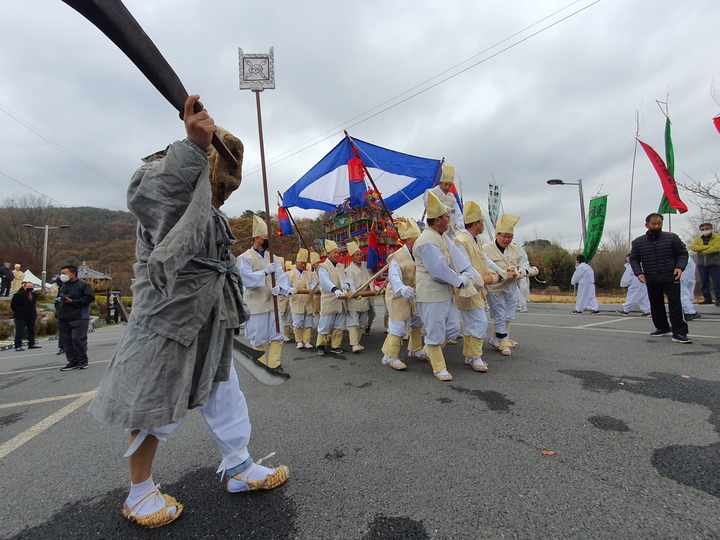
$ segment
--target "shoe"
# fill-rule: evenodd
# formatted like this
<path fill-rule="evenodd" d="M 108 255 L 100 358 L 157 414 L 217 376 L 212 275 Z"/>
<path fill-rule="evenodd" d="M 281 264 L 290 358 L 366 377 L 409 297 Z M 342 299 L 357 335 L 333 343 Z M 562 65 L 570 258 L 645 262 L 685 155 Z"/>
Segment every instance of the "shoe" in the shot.
<path fill-rule="evenodd" d="M 599 315 L 600 313 L 600 311 L 599 310 L 598 310 L 591 311 L 591 314 L 594 315 Z"/>
<path fill-rule="evenodd" d="M 29 346 L 28 349 L 37 349 L 42 348 L 41 346 L 37 345 L 31 345 L 33 346 Z"/>
<path fill-rule="evenodd" d="M 650 333 L 650 336 L 656 337 L 660 336 L 664 336 L 670 334 L 671 334 L 671 329 L 666 329 L 662 330 L 660 329 L 656 329 L 655 331 Z"/>
<path fill-rule="evenodd" d="M 77 369 L 82 370 L 88 369 L 89 365 L 90 364 L 86 364 L 82 365 L 79 365 L 77 368 Z"/>
<path fill-rule="evenodd" d="M 123 517 L 140 525 L 147 528 L 156 528 L 170 523 L 178 518 L 182 512 L 184 507 L 173 497 L 166 494 L 162 494 L 156 486 L 156 490 L 147 495 L 131 508 L 125 503 L 122 513 Z M 137 512 L 141 510 L 144 505 L 152 500 L 155 496 L 165 498 L 165 504 L 163 508 L 153 513 L 145 515 L 137 515 Z M 176 509 L 172 513 L 167 509 L 172 506 Z"/>
<path fill-rule="evenodd" d="M 579 315 L 583 313 L 580 311 L 572 310 L 571 312 L 572 314 L 576 314 Z"/>
<path fill-rule="evenodd" d="M 401 360 L 389 357 L 388 356 L 384 356 L 381 362 L 385 365 L 390 365 L 394 369 L 399 370 L 403 370 L 407 368 L 406 364 L 404 364 Z"/>
<path fill-rule="evenodd" d="M 705 299 L 705 300 L 697 303 L 700 305 L 709 305 L 714 303 L 712 302 L 714 301 Z"/>
<path fill-rule="evenodd" d="M 407 355 L 408 358 L 410 358 L 422 361 L 429 361 L 429 358 L 424 351 L 422 349 L 418 351 L 409 351 Z"/>
<path fill-rule="evenodd" d="M 280 375 L 285 376 L 289 378 L 290 377 L 289 373 L 285 371 L 281 365 L 274 368 L 270 368 L 271 370 Z M 79 368 L 82 369 L 84 368 Z"/>
<path fill-rule="evenodd" d="M 487 364 L 484 363 L 481 358 L 475 359 L 470 358 L 466 357 L 465 359 L 465 363 L 471 366 L 474 371 L 481 372 L 487 372 L 488 368 Z"/>
<path fill-rule="evenodd" d="M 624 310 L 616 310 L 616 313 L 618 313 L 625 316 L 629 316 L 629 312 Z"/>
<path fill-rule="evenodd" d="M 512 349 L 507 347 L 501 350 L 501 355 L 506 356 L 511 356 L 512 354 Z"/>
<path fill-rule="evenodd" d="M 283 339 L 283 342 L 286 343 L 291 341 L 292 340 L 288 337 L 286 335 Z"/>
<path fill-rule="evenodd" d="M 227 491 L 231 493 L 236 493 L 249 491 L 273 489 L 283 484 L 289 477 L 289 470 L 287 466 L 282 465 L 274 469 L 268 469 L 257 464 L 253 464 L 248 470 L 243 472 L 228 479 L 227 487 Z M 262 477 L 263 469 L 273 471 L 263 476 Z M 259 478 L 253 478 L 254 474 L 259 476 Z"/>
<path fill-rule="evenodd" d="M 317 347 L 317 352 L 318 356 L 324 356 L 326 353 L 326 347 L 324 346 L 321 346 Z"/>
<path fill-rule="evenodd" d="M 368 326 L 365 330 L 365 335 L 371 335 L 371 328 L 369 327 Z"/>
<path fill-rule="evenodd" d="M 303 349 L 304 347 L 304 343 L 302 342 L 298 342 L 296 348 L 297 349 Z"/>
<path fill-rule="evenodd" d="M 61 355 L 65 354 L 65 353 L 64 349 L 59 349 L 57 353 L 55 354 L 57 355 Z"/>
<path fill-rule="evenodd" d="M 686 321 L 690 321 L 701 317 L 702 315 L 698 313 L 694 313 L 690 314 L 685 314 L 685 317 Z"/>
<path fill-rule="evenodd" d="M 17 352 L 21 352 L 25 351 L 25 348 L 21 347 L 19 347 L 15 349 Z"/>
<path fill-rule="evenodd" d="M 352 352 L 354 353 L 358 353 L 362 352 L 365 348 L 363 346 L 359 345 L 353 345 L 352 348 Z"/>
<path fill-rule="evenodd" d="M 651 312 L 643 312 L 641 316 L 646 317 L 650 316 L 651 314 Z"/>
<path fill-rule="evenodd" d="M 345 349 L 339 348 L 331 348 L 330 351 L 333 354 L 341 354 L 346 351 L 343 350 Z"/>
<path fill-rule="evenodd" d="M 456 345 L 459 343 L 455 340 L 448 340 L 447 343 L 449 345 Z"/>
<path fill-rule="evenodd" d="M 672 341 L 675 342 L 687 344 L 691 344 L 692 340 L 687 337 L 687 335 L 683 334 L 673 334 L 672 337 Z"/>
<path fill-rule="evenodd" d="M 520 311 L 521 312 L 526 312 L 528 311 L 527 307 L 523 307 L 525 308 L 521 308 Z"/>
<path fill-rule="evenodd" d="M 315 347 L 310 343 L 305 343 L 304 345 L 304 349 L 312 349 Z"/>
<path fill-rule="evenodd" d="M 720 300 L 719 300 L 715 302 L 715 306 L 720 306 Z"/>
<path fill-rule="evenodd" d="M 452 381 L 453 377 L 452 376 L 447 370 L 444 370 L 433 375 L 439 380 L 442 381 Z"/>
<path fill-rule="evenodd" d="M 77 369 L 79 369 L 79 365 L 73 363 L 69 363 L 64 366 L 65 367 L 60 368 L 60 371 L 67 371 Z"/>

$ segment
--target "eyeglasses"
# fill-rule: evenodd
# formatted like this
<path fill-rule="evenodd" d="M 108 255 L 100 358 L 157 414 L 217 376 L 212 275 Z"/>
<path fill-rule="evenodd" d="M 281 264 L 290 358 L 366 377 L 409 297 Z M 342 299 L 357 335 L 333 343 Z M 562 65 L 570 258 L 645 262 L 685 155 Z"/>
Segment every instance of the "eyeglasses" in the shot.
<path fill-rule="evenodd" d="M 514 235 L 512 234 L 499 233 L 497 236 L 504 239 L 508 239 L 510 240 L 514 238 Z"/>

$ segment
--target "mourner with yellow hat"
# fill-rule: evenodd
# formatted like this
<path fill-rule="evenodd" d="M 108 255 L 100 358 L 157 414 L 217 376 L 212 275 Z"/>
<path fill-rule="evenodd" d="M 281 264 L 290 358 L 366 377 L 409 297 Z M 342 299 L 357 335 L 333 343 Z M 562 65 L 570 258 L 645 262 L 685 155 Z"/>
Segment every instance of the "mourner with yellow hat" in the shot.
<path fill-rule="evenodd" d="M 346 246 L 353 261 L 345 269 L 345 278 L 350 286 L 349 294 L 359 293 L 357 297 L 347 299 L 346 327 L 348 328 L 350 345 L 353 353 L 360 353 L 364 348 L 360 343 L 361 336 L 368 325 L 368 314 L 371 300 L 359 294 L 373 289 L 374 285 L 368 282 L 372 277 L 372 272 L 367 268 L 367 264 L 364 260 L 364 255 L 358 244 L 354 241 L 349 241 Z M 372 301 L 376 298 L 372 296 Z M 359 289 L 364 286 L 363 290 Z"/>
<path fill-rule="evenodd" d="M 291 283 L 290 309 L 292 314 L 292 323 L 297 349 L 310 349 L 314 348 L 311 342 L 312 338 L 313 318 L 315 312 L 312 291 L 317 284 L 316 274 L 306 268 L 311 257 L 307 249 L 301 248 L 298 252 L 295 263 L 295 267 L 287 272 Z"/>
<path fill-rule="evenodd" d="M 451 191 L 455 181 L 455 166 L 445 165 L 438 185 L 427 191 L 424 196 L 424 201 L 426 208 L 428 203 L 427 194 L 432 192 L 444 206 L 450 217 L 447 234 L 451 239 L 464 229 L 462 212 L 455 194 Z"/>
<path fill-rule="evenodd" d="M 322 291 L 320 309 L 320 320 L 318 326 L 318 335 L 317 339 L 318 355 L 325 355 L 327 345 L 331 345 L 329 352 L 340 355 L 343 351 L 341 347 L 347 309 L 345 297 L 350 288 L 345 278 L 343 264 L 339 262 L 341 251 L 336 242 L 325 239 L 324 246 L 327 253 L 326 261 L 320 264 L 318 268 L 318 277 Z"/>

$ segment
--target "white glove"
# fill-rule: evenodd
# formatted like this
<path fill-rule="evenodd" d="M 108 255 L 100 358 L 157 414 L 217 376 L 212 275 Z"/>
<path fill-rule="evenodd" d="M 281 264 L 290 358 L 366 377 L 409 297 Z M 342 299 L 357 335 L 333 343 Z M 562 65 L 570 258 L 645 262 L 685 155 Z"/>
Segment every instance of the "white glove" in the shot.
<path fill-rule="evenodd" d="M 464 275 L 461 275 L 459 276 L 462 281 L 462 282 L 459 286 L 459 288 L 461 288 L 469 286 L 471 282 L 470 278 Z"/>
<path fill-rule="evenodd" d="M 533 277 L 539 274 L 539 270 L 537 267 L 533 266 L 531 266 L 528 275 L 528 277 Z"/>
<path fill-rule="evenodd" d="M 475 277 L 468 272 L 463 272 L 462 271 L 461 276 L 468 278 L 469 282 L 473 284 L 475 284 Z"/>
<path fill-rule="evenodd" d="M 265 269 L 265 274 L 268 275 L 275 273 L 281 270 L 281 267 L 279 263 L 273 262 L 274 263 L 269 263 L 267 267 Z"/>
<path fill-rule="evenodd" d="M 297 294 L 297 288 L 295 287 L 291 287 L 289 291 L 289 294 L 292 295 Z"/>
<path fill-rule="evenodd" d="M 344 291 L 340 289 L 336 289 L 334 292 L 337 298 L 343 298 L 345 295 Z"/>
<path fill-rule="evenodd" d="M 279 286 L 275 286 L 270 289 L 272 295 L 274 296 L 278 296 L 280 293 L 280 288 Z"/>
<path fill-rule="evenodd" d="M 350 289 L 350 285 L 348 283 L 344 283 L 342 289 L 345 291 L 349 291 Z"/>
<path fill-rule="evenodd" d="M 408 300 L 413 300 L 416 296 L 416 294 L 413 288 L 409 286 L 403 286 L 400 292 L 402 297 Z"/>

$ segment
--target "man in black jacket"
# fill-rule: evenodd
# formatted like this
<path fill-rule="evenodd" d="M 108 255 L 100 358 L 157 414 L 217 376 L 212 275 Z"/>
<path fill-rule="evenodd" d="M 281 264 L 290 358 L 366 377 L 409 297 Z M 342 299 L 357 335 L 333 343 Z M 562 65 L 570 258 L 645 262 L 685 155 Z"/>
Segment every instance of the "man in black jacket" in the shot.
<path fill-rule="evenodd" d="M 87 335 L 90 318 L 90 304 L 96 300 L 91 285 L 77 278 L 78 270 L 76 266 L 66 266 L 61 269 L 60 279 L 63 283 L 59 290 L 58 296 L 55 301 L 58 331 L 62 341 L 68 363 L 60 371 L 66 371 L 76 369 L 84 369 L 88 368 L 87 343 Z"/>
<path fill-rule="evenodd" d="M 25 330 L 27 327 L 28 339 L 28 349 L 34 349 L 41 348 L 35 340 L 35 324 L 37 316 L 36 306 L 37 300 L 37 294 L 33 291 L 34 285 L 29 282 L 23 282 L 21 287 L 13 296 L 11 300 L 11 308 L 14 314 L 15 324 L 15 351 L 24 351 L 22 337 Z"/>
<path fill-rule="evenodd" d="M 693 343 L 687 336 L 688 326 L 682 311 L 680 278 L 688 262 L 688 252 L 683 242 L 676 234 L 662 231 L 663 219 L 662 214 L 652 213 L 646 217 L 645 225 L 647 229 L 646 233 L 633 241 L 630 256 L 630 263 L 634 273 L 642 283 L 646 283 L 651 309 L 652 319 L 656 329 L 650 336 L 662 336 L 672 333 L 672 340 L 681 343 Z M 663 296 L 667 296 L 670 321 L 669 326 Z"/>
<path fill-rule="evenodd" d="M 11 285 L 14 278 L 14 275 L 9 262 L 5 262 L 2 268 L 0 268 L 0 296 L 8 297 L 10 294 Z"/>

